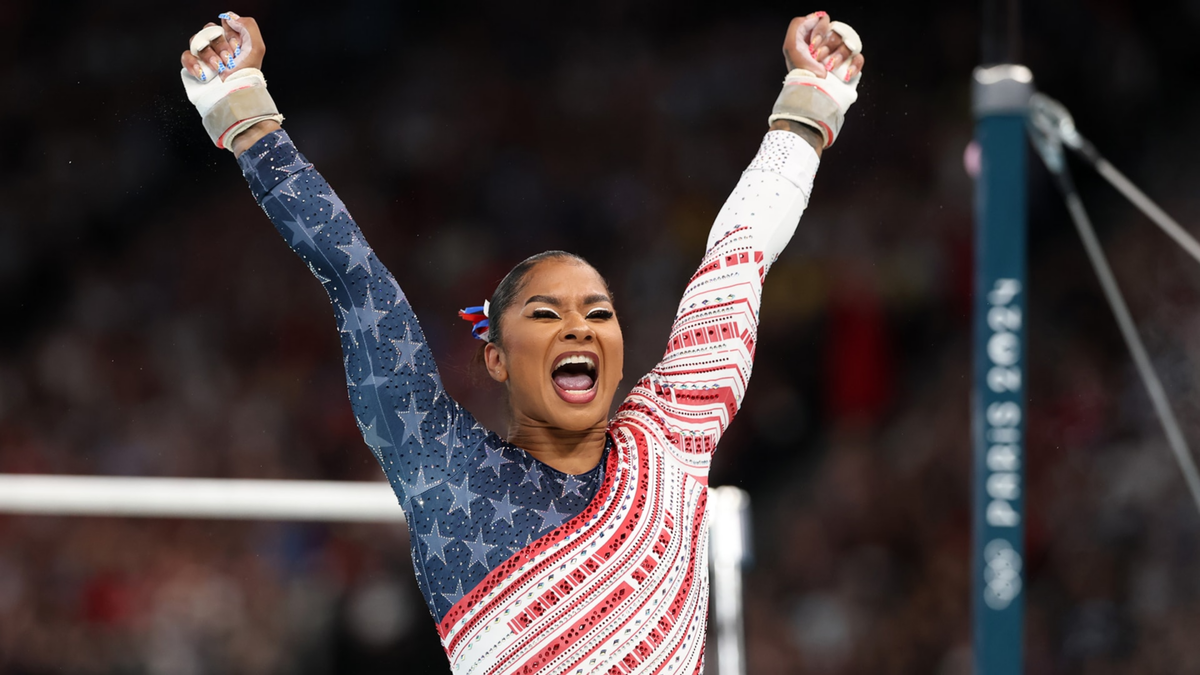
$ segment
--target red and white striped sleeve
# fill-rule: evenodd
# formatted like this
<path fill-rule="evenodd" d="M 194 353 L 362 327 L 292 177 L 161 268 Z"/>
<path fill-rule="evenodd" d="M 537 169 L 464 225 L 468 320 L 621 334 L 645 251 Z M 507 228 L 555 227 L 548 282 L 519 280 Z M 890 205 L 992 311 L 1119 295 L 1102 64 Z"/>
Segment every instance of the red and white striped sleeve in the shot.
<path fill-rule="evenodd" d="M 614 423 L 640 418 L 658 427 L 669 438 L 668 450 L 689 474 L 706 483 L 712 452 L 741 404 L 752 369 L 763 281 L 770 267 L 788 243 L 809 200 L 819 160 L 815 150 L 800 137 L 788 131 L 770 131 L 712 225 L 703 261 L 690 281 L 679 304 L 664 357 L 635 387 L 619 409 Z"/>

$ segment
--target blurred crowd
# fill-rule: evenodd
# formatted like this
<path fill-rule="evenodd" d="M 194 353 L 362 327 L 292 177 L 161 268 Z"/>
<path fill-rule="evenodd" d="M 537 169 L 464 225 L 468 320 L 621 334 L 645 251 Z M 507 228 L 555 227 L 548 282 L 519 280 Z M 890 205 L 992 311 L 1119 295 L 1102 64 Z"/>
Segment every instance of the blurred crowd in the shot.
<path fill-rule="evenodd" d="M 0 103 L 0 312 L 0 473 L 354 480 L 383 480 L 350 415 L 335 324 L 324 294 L 255 206 L 230 154 L 211 147 L 174 74 L 186 38 L 213 16 L 128 2 L 55 7 L 17 0 L 0 17 L 9 36 Z M 743 2 L 739 8 L 619 2 L 583 9 L 483 6 L 460 11 L 353 0 L 338 6 L 251 2 L 237 11 L 259 19 L 270 50 L 264 68 L 291 136 L 334 186 L 413 302 L 452 394 L 492 428 L 505 428 L 501 397 L 471 366 L 475 344 L 455 310 L 480 303 L 512 264 L 537 251 L 560 247 L 586 256 L 611 282 L 626 339 L 628 380 L 658 360 L 680 291 L 700 258 L 708 226 L 755 150 L 784 70 L 778 45 L 791 15 L 815 9 Z M 745 584 L 746 640 L 750 674 L 970 673 L 970 357 L 972 185 L 961 160 L 971 136 L 967 83 L 978 54 L 973 8 L 948 2 L 919 16 L 897 8 L 826 7 L 865 35 L 868 68 L 842 140 L 826 154 L 808 213 L 766 283 L 753 387 L 714 464 L 712 483 L 743 486 L 753 498 L 755 559 Z M 435 632 L 412 576 L 403 526 L 0 515 L 0 673 L 193 674 L 447 672 Z M 1031 172 L 1026 668 L 1031 675 L 1200 672 L 1199 518 L 1057 197 L 1037 170 Z M 1061 3 L 1026 15 L 1025 53 L 1043 87 L 1075 109 L 1081 128 L 1185 224 L 1200 212 L 1187 190 L 1196 172 L 1179 150 L 1194 145 L 1198 94 L 1166 90 L 1186 70 L 1188 44 L 1152 9 L 1133 19 L 1121 4 Z M 1087 179 L 1080 181 L 1188 439 L 1200 440 L 1200 274 L 1193 263 L 1128 207 Z M 1078 32 L 1072 58 L 1060 51 L 1066 24 Z"/>

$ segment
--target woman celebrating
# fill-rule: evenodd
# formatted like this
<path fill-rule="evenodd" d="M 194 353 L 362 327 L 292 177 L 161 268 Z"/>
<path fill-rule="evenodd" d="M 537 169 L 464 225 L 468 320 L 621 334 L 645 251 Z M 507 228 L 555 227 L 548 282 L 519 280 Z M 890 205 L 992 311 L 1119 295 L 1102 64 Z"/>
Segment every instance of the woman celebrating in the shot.
<path fill-rule="evenodd" d="M 788 242 L 806 205 L 821 152 L 836 140 L 862 71 L 861 41 L 852 29 L 819 12 L 792 20 L 783 49 L 790 72 L 770 118 L 771 130 L 715 221 L 699 268 L 684 292 L 662 361 L 635 386 L 610 420 L 609 411 L 623 372 L 623 336 L 606 282 L 585 260 L 573 254 L 552 250 L 522 261 L 504 278 L 476 317 L 475 333 L 486 341 L 483 359 L 490 376 L 507 387 L 512 421 L 504 437 L 486 430 L 447 394 L 410 304 L 334 191 L 292 143 L 261 77 L 264 42 L 254 19 L 229 13 L 197 34 L 182 56 L 184 85 L 216 146 L 233 150 L 257 201 L 320 282 L 334 304 L 353 410 L 363 435 L 393 487 L 407 518 L 416 577 L 455 673 L 695 673 L 702 667 L 708 597 L 706 487 L 711 454 L 740 405 L 752 367 L 762 284 L 770 265 Z"/>

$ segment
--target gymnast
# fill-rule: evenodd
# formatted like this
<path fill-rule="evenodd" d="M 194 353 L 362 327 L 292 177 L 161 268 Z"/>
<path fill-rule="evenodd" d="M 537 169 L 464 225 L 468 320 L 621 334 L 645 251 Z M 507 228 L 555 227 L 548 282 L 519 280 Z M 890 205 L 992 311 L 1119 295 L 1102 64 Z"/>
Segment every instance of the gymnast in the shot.
<path fill-rule="evenodd" d="M 454 673 L 698 673 L 703 666 L 708 601 L 706 484 L 712 454 L 743 400 L 754 356 L 762 284 L 806 208 L 821 153 L 836 141 L 864 67 L 861 40 L 852 28 L 818 12 L 791 20 L 783 47 L 788 73 L 769 118 L 770 131 L 713 223 L 698 270 L 686 286 L 662 358 L 609 416 L 623 370 L 623 336 L 609 288 L 601 275 L 579 255 L 558 251 L 541 252 L 515 265 L 483 305 L 462 310 L 483 345 L 485 370 L 507 390 L 511 422 L 502 435 L 484 428 L 445 392 L 429 347 L 404 292 L 370 246 L 341 199 L 290 139 L 260 71 L 266 46 L 256 20 L 228 12 L 196 34 L 181 57 L 184 88 L 215 145 L 233 151 L 257 202 L 324 288 L 334 307 L 354 417 L 406 513 L 415 574 Z"/>

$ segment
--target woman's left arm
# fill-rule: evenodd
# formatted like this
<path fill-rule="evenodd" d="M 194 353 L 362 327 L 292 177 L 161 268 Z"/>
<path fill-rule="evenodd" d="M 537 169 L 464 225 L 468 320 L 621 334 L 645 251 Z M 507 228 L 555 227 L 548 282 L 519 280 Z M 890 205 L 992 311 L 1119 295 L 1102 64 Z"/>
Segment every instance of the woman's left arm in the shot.
<path fill-rule="evenodd" d="M 757 154 L 720 211 L 710 231 L 706 253 L 682 296 L 663 359 L 633 389 L 616 415 L 647 414 L 665 430 L 672 443 L 675 457 L 691 475 L 706 480 L 711 454 L 741 404 L 751 372 L 757 332 L 762 285 L 770 266 L 790 239 L 808 202 L 819 160 L 816 150 L 799 135 L 788 131 L 773 130 L 767 133 Z"/>
<path fill-rule="evenodd" d="M 673 456 L 693 476 L 706 483 L 711 454 L 741 405 L 752 369 L 763 283 L 770 267 L 789 242 L 808 203 L 822 150 L 833 143 L 846 111 L 822 100 L 797 103 L 799 87 L 813 88 L 803 77 L 815 77 L 811 71 L 792 69 L 772 116 L 771 127 L 754 158 L 720 211 L 710 231 L 705 256 L 683 293 L 663 359 L 633 389 L 616 414 L 648 416 L 671 438 Z M 829 61 L 829 78 L 845 78 L 857 85 L 857 71 L 847 78 L 850 68 L 861 68 L 862 57 L 845 46 L 838 35 L 823 12 L 794 20 L 784 46 L 789 65 L 813 66 L 796 55 L 796 47 L 818 36 L 841 60 Z M 803 49 L 808 62 L 822 51 Z"/>

